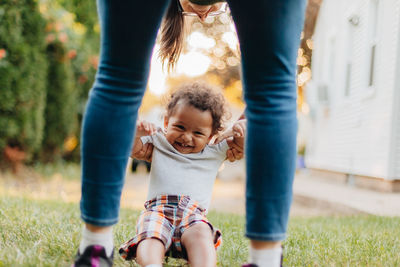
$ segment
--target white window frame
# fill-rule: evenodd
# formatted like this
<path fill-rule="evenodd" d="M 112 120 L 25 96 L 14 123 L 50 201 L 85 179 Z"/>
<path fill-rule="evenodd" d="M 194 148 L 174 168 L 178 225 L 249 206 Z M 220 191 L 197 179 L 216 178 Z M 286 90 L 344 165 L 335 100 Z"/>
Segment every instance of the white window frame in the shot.
<path fill-rule="evenodd" d="M 376 90 L 377 74 L 376 69 L 378 56 L 379 44 L 379 31 L 380 5 L 381 5 L 380 0 L 369 0 L 368 4 L 367 37 L 367 46 L 368 46 L 366 51 L 367 55 L 366 59 L 365 80 L 366 91 L 365 92 L 365 98 L 368 98 L 374 96 Z"/>
<path fill-rule="evenodd" d="M 325 36 L 325 47 L 324 52 L 325 52 L 323 56 L 326 55 L 325 60 L 323 60 L 323 66 L 322 64 L 323 69 L 322 74 L 322 82 L 319 83 L 317 87 L 318 93 L 318 99 L 320 103 L 326 106 L 330 106 L 332 102 L 332 93 L 336 85 L 336 72 L 337 72 L 336 68 L 337 62 L 336 63 L 337 43 L 336 32 L 333 30 Z"/>
<path fill-rule="evenodd" d="M 360 21 L 359 15 L 355 14 L 350 14 L 347 18 L 346 30 L 345 37 L 345 46 L 344 69 L 344 75 L 343 94 L 344 98 L 349 99 L 352 94 L 352 78 L 354 70 L 354 41 L 355 29 L 359 24 L 359 19 Z"/>

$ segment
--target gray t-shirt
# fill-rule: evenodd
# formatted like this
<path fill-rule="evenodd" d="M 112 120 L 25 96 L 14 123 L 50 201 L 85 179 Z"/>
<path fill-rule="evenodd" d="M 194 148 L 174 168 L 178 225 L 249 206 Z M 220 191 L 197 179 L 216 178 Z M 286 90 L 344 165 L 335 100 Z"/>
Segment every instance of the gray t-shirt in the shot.
<path fill-rule="evenodd" d="M 217 145 L 207 145 L 201 152 L 188 154 L 183 154 L 177 151 L 167 140 L 163 133 L 159 132 L 151 136 L 147 136 L 141 137 L 142 144 L 153 143 L 154 146 L 152 158 L 152 163 L 150 175 L 150 182 L 147 200 L 151 199 L 159 195 L 169 194 L 170 195 L 186 195 L 197 201 L 202 208 L 208 209 L 211 199 L 213 185 L 219 168 L 226 157 L 226 152 L 229 148 L 226 139 Z"/>

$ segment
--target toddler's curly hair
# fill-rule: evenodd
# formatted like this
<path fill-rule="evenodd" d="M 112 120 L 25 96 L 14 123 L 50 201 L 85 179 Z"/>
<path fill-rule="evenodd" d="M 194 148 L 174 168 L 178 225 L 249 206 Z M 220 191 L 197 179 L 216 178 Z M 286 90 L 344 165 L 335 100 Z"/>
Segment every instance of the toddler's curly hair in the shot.
<path fill-rule="evenodd" d="M 190 105 L 202 111 L 210 111 L 213 120 L 212 125 L 212 133 L 213 135 L 223 130 L 225 125 L 224 124 L 230 116 L 230 114 L 226 107 L 226 102 L 223 94 L 213 87 L 208 84 L 201 82 L 195 82 L 191 83 L 188 83 L 181 86 L 172 94 L 167 106 L 167 115 L 170 116 L 174 114 L 175 108 L 179 101 L 183 101 L 183 103 Z"/>

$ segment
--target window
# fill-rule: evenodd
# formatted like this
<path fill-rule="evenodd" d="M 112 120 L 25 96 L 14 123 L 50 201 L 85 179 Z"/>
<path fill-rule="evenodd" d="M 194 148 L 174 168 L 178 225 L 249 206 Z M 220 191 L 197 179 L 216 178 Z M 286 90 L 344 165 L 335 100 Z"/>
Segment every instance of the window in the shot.
<path fill-rule="evenodd" d="M 345 92 L 344 92 L 346 97 L 350 95 L 351 78 L 352 68 L 352 62 L 348 60 L 346 64 L 345 88 Z"/>
<path fill-rule="evenodd" d="M 329 55 L 329 62 L 328 77 L 330 85 L 335 81 L 335 69 L 336 51 L 336 41 L 334 37 L 333 36 L 330 40 Z"/>
<path fill-rule="evenodd" d="M 329 98 L 328 86 L 325 84 L 320 84 L 318 87 L 318 99 L 320 103 L 328 104 Z"/>
<path fill-rule="evenodd" d="M 358 25 L 358 16 L 353 16 L 348 19 L 349 24 L 348 24 L 346 40 L 345 63 L 345 79 L 344 90 L 344 94 L 346 97 L 350 95 L 351 91 L 351 80 L 352 76 L 353 60 L 353 50 L 354 46 L 353 42 L 354 31 L 354 27 Z"/>
<path fill-rule="evenodd" d="M 318 98 L 320 102 L 326 105 L 329 105 L 330 99 L 330 91 L 332 91 L 335 86 L 335 82 L 336 82 L 335 78 L 336 68 L 336 39 L 334 33 L 328 35 L 326 39 L 327 40 L 325 52 L 326 51 L 328 56 L 327 56 L 326 60 L 323 60 L 323 67 L 322 80 L 318 87 Z"/>
<path fill-rule="evenodd" d="M 376 67 L 376 54 L 378 34 L 378 26 L 379 4 L 379 0 L 370 0 L 368 22 L 369 40 L 368 55 L 369 61 L 367 65 L 368 67 L 368 87 L 374 87 L 376 80 L 376 75 L 375 71 Z"/>

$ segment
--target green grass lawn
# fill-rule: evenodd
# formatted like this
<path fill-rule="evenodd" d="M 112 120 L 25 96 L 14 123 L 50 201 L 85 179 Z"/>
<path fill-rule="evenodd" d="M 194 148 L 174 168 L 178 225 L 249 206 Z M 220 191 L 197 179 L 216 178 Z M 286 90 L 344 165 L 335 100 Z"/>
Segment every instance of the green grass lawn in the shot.
<path fill-rule="evenodd" d="M 359 216 L 357 217 L 339 217 L 293 218 L 290 222 L 288 237 L 285 243 L 285 253 L 284 266 L 400 266 L 400 218 L 393 218 L 369 216 Z M 41 201 L 2 195 L 0 199 L 0 266 L 69 266 L 74 256 L 79 243 L 82 225 L 79 216 L 78 204 L 68 204 L 56 201 Z M 243 235 L 244 218 L 240 216 L 218 213 L 210 213 L 209 218 L 214 225 L 222 230 L 224 239 L 223 245 L 218 254 L 218 266 L 240 266 L 247 258 L 247 242 Z M 115 245 L 117 246 L 134 235 L 134 225 L 139 211 L 123 209 L 121 213 L 120 223 L 115 227 Z M 125 262 L 116 254 L 115 266 L 137 266 L 132 263 Z M 170 261 L 174 266 L 178 263 Z"/>

